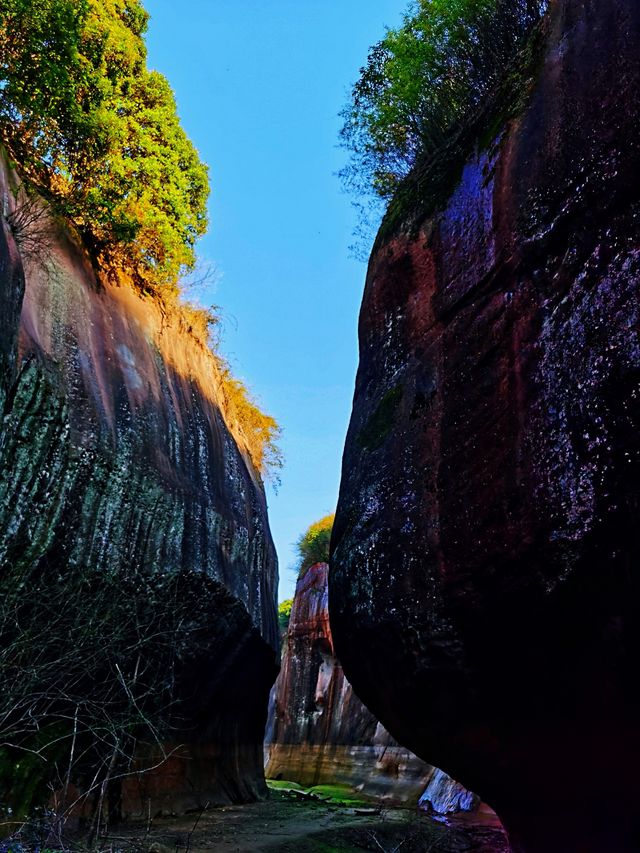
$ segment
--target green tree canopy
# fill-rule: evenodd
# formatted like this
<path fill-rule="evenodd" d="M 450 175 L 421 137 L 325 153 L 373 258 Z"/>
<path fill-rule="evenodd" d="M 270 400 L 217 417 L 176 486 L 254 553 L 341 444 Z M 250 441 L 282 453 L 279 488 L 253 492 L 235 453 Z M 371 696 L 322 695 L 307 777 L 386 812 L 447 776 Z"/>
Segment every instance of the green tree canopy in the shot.
<path fill-rule="evenodd" d="M 328 563 L 330 552 L 330 541 L 335 515 L 330 514 L 311 525 L 296 543 L 296 549 L 298 556 L 297 570 L 299 579 L 303 577 L 309 568 L 317 563 Z"/>
<path fill-rule="evenodd" d="M 400 28 L 388 30 L 385 37 L 370 50 L 368 60 L 353 89 L 350 103 L 343 112 L 342 142 L 353 153 L 350 163 L 341 175 L 347 187 L 359 194 L 372 192 L 381 199 L 389 199 L 420 157 L 432 156 L 454 132 L 473 115 L 508 72 L 546 6 L 546 0 L 414 0 Z"/>
<path fill-rule="evenodd" d="M 278 609 L 278 620 L 281 633 L 286 633 L 290 619 L 291 612 L 293 604 L 293 598 L 280 602 Z"/>
<path fill-rule="evenodd" d="M 207 170 L 179 123 L 173 92 L 163 76 L 147 69 L 144 38 L 148 17 L 139 0 L 4 0 L 0 9 L 0 135 L 24 176 L 53 202 L 55 208 L 76 224 L 97 260 L 128 272 L 144 287 L 173 286 L 180 272 L 193 266 L 195 243 L 207 228 L 206 202 L 209 192 Z"/>

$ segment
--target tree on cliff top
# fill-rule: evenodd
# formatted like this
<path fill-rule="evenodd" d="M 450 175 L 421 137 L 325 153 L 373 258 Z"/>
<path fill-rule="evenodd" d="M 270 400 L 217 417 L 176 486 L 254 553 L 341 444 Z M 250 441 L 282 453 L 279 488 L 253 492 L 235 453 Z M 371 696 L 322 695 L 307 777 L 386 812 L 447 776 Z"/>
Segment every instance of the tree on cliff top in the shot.
<path fill-rule="evenodd" d="M 311 525 L 304 534 L 300 536 L 295 545 L 298 556 L 297 570 L 299 579 L 303 577 L 311 566 L 317 563 L 328 563 L 330 552 L 330 541 L 335 515 L 330 514 Z"/>
<path fill-rule="evenodd" d="M 174 287 L 180 272 L 193 266 L 195 241 L 207 228 L 208 171 L 181 127 L 172 90 L 163 76 L 147 69 L 144 38 L 148 17 L 139 0 L 4 0 L 0 9 L 0 137 L 25 178 L 51 201 L 55 209 L 76 225 L 93 255 L 105 267 L 127 271 L 143 288 Z"/>
<path fill-rule="evenodd" d="M 49 200 L 54 210 L 76 226 L 96 264 L 109 272 L 126 272 L 139 287 L 160 294 L 165 305 L 175 309 L 179 278 L 195 265 L 195 244 L 207 227 L 206 206 L 209 190 L 207 170 L 180 124 L 173 92 L 163 75 L 147 69 L 144 36 L 149 18 L 139 0 L 2 0 L 0 7 L 0 138 L 27 184 Z M 243 384 L 233 378 L 225 362 L 219 357 L 224 414 L 237 438 L 238 430 L 258 472 L 274 474 L 282 466 L 276 421 L 261 411 Z M 198 326 L 201 343 L 208 344 L 212 313 L 183 303 L 177 311 L 190 327 Z M 42 210 L 23 202 L 22 213 Z"/>
<path fill-rule="evenodd" d="M 342 143 L 352 152 L 351 161 L 341 174 L 347 188 L 359 194 L 371 194 L 388 201 L 419 159 L 433 156 L 458 129 L 467 122 L 508 72 L 546 6 L 546 0 L 416 0 L 411 5 L 400 28 L 387 30 L 386 36 L 372 48 L 352 92 L 351 101 L 343 112 Z"/>

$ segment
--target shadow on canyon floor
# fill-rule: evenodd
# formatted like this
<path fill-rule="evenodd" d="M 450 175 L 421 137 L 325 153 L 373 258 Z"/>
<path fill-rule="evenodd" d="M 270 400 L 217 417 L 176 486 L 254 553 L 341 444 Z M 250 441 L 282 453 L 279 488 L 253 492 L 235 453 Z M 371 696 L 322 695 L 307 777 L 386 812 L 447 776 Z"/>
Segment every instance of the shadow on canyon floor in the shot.
<path fill-rule="evenodd" d="M 278 791 L 272 791 L 268 801 L 246 805 L 215 808 L 196 816 L 157 819 L 149 826 L 129 824 L 106 839 L 104 846 L 114 850 L 138 850 L 145 853 L 198 853 L 203 850 L 218 853 L 353 853 L 361 851 L 416 853 L 505 853 L 508 849 L 503 833 L 488 816 L 477 815 L 441 822 L 413 809 L 387 808 L 356 808 L 310 800 L 297 801 Z"/>

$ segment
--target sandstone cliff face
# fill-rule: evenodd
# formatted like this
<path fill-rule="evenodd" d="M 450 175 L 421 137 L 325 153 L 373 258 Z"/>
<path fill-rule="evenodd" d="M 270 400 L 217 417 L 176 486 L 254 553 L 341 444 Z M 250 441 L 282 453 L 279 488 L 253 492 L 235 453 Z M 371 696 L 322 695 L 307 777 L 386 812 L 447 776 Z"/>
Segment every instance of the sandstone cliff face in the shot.
<path fill-rule="evenodd" d="M 475 797 L 436 769 L 426 764 L 396 742 L 355 695 L 335 655 L 328 614 L 328 564 L 320 563 L 311 567 L 298 582 L 284 646 L 281 672 L 273 688 L 266 742 L 266 778 L 290 780 L 306 786 L 322 784 L 348 784 L 370 796 L 381 797 L 395 802 L 416 804 L 421 796 L 424 808 L 443 813 L 474 810 L 478 803 Z"/>
<path fill-rule="evenodd" d="M 546 51 L 522 115 L 504 126 L 496 142 L 470 159 L 444 209 L 427 220 L 387 229 L 372 254 L 360 322 L 360 362 L 333 539 L 330 609 L 337 652 L 356 691 L 399 741 L 479 793 L 505 822 L 515 851 L 632 851 L 640 844 L 638 755 L 640 699 L 636 675 L 640 649 L 638 503 L 640 475 L 640 5 L 634 0 L 555 0 L 548 14 Z"/>
<path fill-rule="evenodd" d="M 275 606 L 277 563 L 267 521 L 265 495 L 258 477 L 226 426 L 219 407 L 219 375 L 210 352 L 162 312 L 155 301 L 138 296 L 131 289 L 97 282 L 82 252 L 64 234 L 51 231 L 36 252 L 20 252 L 5 221 L 14 204 L 10 175 L 3 165 L 0 178 L 5 217 L 0 233 L 0 400 L 4 413 L 0 445 L 0 560 L 1 564 L 57 567 L 60 572 L 178 572 L 185 569 L 208 574 L 217 592 L 215 641 L 186 678 L 190 710 L 188 743 L 154 774 L 126 784 L 125 811 L 173 811 L 221 801 L 252 799 L 263 793 L 262 742 L 269 690 L 276 674 L 278 635 Z"/>

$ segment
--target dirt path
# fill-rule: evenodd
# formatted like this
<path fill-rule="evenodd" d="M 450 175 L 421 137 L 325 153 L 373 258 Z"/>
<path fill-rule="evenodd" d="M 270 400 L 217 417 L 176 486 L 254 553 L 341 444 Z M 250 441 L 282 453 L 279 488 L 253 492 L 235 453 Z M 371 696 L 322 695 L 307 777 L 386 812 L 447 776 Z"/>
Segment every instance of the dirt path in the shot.
<path fill-rule="evenodd" d="M 266 853 L 359 853 L 363 851 L 414 853 L 506 853 L 507 849 L 502 833 L 492 823 L 481 820 L 457 821 L 451 825 L 439 822 L 414 810 L 400 809 L 384 809 L 379 814 L 357 812 L 368 811 L 310 801 L 294 801 L 282 794 L 273 791 L 267 802 L 212 809 L 199 816 L 156 820 L 148 833 L 145 827 L 131 825 L 114 833 L 108 840 L 113 849 L 138 850 L 147 853 Z"/>

